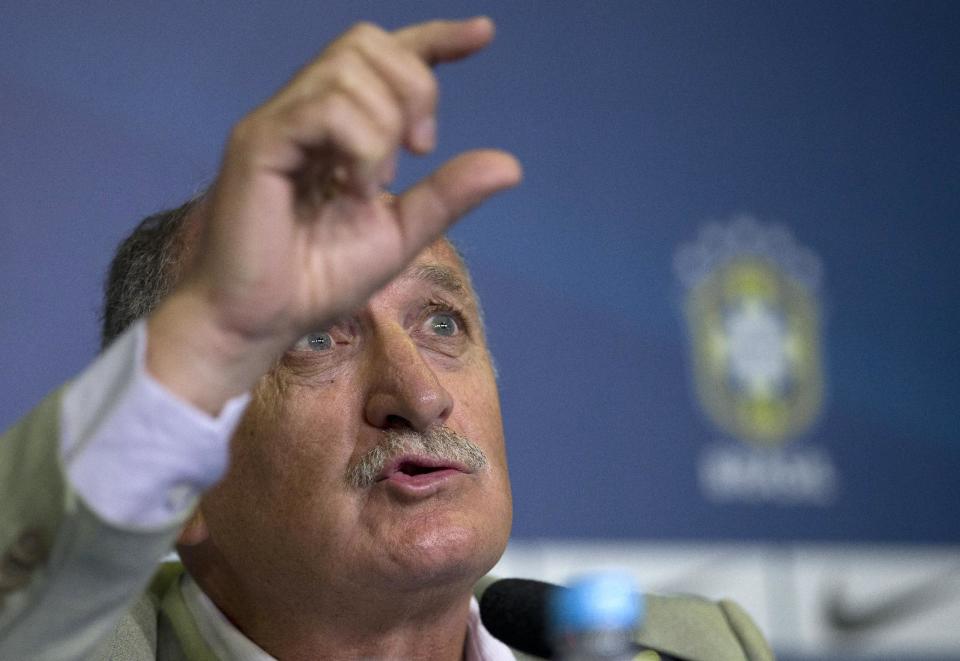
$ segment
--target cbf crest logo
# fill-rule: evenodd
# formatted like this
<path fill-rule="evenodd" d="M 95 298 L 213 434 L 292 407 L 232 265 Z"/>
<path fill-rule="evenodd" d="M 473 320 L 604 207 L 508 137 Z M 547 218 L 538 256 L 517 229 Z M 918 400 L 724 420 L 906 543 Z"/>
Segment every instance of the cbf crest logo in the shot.
<path fill-rule="evenodd" d="M 706 415 L 721 430 L 741 441 L 764 446 L 778 446 L 806 432 L 820 415 L 823 401 L 823 378 L 818 297 L 822 269 L 820 261 L 812 252 L 796 244 L 790 232 L 783 226 L 764 226 L 751 217 L 740 217 L 727 224 L 710 223 L 703 227 L 695 242 L 682 246 L 675 255 L 675 272 L 685 287 L 684 306 L 697 398 Z"/>

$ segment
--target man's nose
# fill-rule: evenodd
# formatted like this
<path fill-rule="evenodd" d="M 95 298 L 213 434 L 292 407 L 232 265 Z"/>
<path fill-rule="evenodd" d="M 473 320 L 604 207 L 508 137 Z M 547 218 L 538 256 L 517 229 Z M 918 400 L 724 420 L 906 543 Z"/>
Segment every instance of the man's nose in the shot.
<path fill-rule="evenodd" d="M 419 431 L 444 423 L 452 412 L 453 398 L 442 385 L 411 337 L 399 326 L 378 330 L 373 343 L 373 350 L 369 353 L 366 367 L 369 375 L 369 384 L 364 413 L 367 423 L 378 428 L 409 428 Z"/>

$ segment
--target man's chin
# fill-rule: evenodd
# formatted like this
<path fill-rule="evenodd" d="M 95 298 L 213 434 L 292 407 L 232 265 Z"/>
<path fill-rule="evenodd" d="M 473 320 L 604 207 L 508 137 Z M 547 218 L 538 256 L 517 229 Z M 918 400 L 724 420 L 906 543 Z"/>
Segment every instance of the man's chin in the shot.
<path fill-rule="evenodd" d="M 468 590 L 497 563 L 504 550 L 505 542 L 479 538 L 473 530 L 461 528 L 435 527 L 414 540 L 408 539 L 411 543 L 399 545 L 389 551 L 385 577 L 397 589 L 405 591 L 430 590 Z"/>

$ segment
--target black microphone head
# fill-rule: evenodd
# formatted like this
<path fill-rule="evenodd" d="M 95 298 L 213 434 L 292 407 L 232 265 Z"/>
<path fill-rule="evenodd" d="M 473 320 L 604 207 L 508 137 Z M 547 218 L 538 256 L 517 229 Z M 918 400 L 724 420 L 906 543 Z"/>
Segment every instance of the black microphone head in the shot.
<path fill-rule="evenodd" d="M 480 601 L 481 620 L 489 632 L 509 646 L 524 653 L 547 659 L 552 658 L 554 652 L 548 622 L 548 610 L 556 590 L 566 589 L 556 585 L 534 579 L 501 579 L 493 583 L 484 591 Z"/>

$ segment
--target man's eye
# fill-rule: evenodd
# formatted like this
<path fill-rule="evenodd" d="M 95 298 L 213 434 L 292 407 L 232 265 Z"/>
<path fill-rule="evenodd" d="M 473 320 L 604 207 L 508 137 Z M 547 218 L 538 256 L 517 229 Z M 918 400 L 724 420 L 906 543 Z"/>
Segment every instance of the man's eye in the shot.
<path fill-rule="evenodd" d="M 453 315 L 442 313 L 438 313 L 433 315 L 428 319 L 428 323 L 432 331 L 438 335 L 447 337 L 455 335 L 459 331 L 459 326 L 456 319 Z"/>
<path fill-rule="evenodd" d="M 311 333 L 303 337 L 297 344 L 297 348 L 318 352 L 328 351 L 332 349 L 335 344 L 330 332 L 317 332 Z"/>

